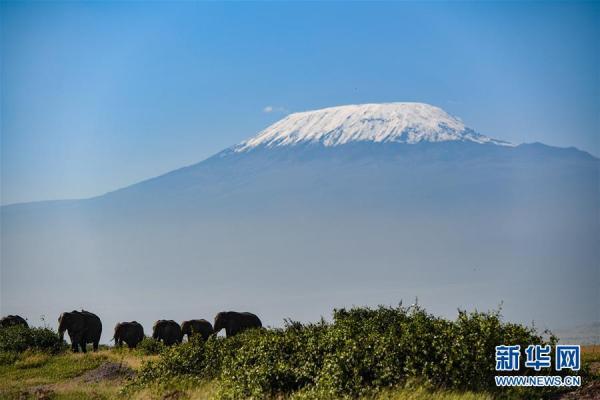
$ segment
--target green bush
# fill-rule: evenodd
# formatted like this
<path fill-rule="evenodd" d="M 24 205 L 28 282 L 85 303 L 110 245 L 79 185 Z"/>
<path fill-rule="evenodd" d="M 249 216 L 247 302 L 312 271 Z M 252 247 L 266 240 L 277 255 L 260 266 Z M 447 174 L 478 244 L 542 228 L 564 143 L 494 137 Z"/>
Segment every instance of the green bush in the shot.
<path fill-rule="evenodd" d="M 145 337 L 141 342 L 139 342 L 136 348 L 137 351 L 144 355 L 154 355 L 159 354 L 163 351 L 165 347 L 162 342 L 149 337 Z"/>
<path fill-rule="evenodd" d="M 216 379 L 219 383 L 219 395 L 223 398 L 267 398 L 282 394 L 310 398 L 354 397 L 371 394 L 382 389 L 417 381 L 432 387 L 463 390 L 495 390 L 495 346 L 502 344 L 519 344 L 524 348 L 530 344 L 544 343 L 542 339 L 532 328 L 502 322 L 499 313 L 460 312 L 455 322 L 433 316 L 420 307 L 398 307 L 361 308 L 334 310 L 333 323 L 302 324 L 288 321 L 283 329 L 268 329 L 252 330 L 228 339 L 212 337 L 207 341 L 197 340 L 167 349 L 162 353 L 159 361 L 145 364 L 133 385 L 143 386 L 184 376 L 202 379 Z"/>
<path fill-rule="evenodd" d="M 45 351 L 53 353 L 57 353 L 64 348 L 64 343 L 54 331 L 48 328 L 37 328 L 39 327 L 30 328 L 21 325 L 17 325 L 0 329 L 0 352 L 5 353 L 16 352 L 18 353 L 27 350 L 34 350 Z"/>
<path fill-rule="evenodd" d="M 11 365 L 15 363 L 19 358 L 19 353 L 11 351 L 9 352 L 0 352 L 0 366 L 7 365 Z"/>

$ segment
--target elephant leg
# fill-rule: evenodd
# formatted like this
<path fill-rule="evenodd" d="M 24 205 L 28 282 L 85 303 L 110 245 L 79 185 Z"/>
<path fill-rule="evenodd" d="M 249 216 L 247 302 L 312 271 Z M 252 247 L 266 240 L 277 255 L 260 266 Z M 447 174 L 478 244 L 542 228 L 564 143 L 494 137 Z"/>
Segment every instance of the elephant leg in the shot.
<path fill-rule="evenodd" d="M 77 354 L 79 350 L 78 347 L 80 340 L 79 336 L 78 336 L 74 334 L 72 335 L 69 331 L 69 339 L 70 337 L 72 351 Z"/>
<path fill-rule="evenodd" d="M 99 343 L 99 341 L 97 340 L 93 342 L 93 351 L 96 352 L 98 351 Z"/>
<path fill-rule="evenodd" d="M 86 340 L 84 339 L 82 339 L 80 343 L 81 348 L 83 353 L 86 353 L 87 351 Z"/>

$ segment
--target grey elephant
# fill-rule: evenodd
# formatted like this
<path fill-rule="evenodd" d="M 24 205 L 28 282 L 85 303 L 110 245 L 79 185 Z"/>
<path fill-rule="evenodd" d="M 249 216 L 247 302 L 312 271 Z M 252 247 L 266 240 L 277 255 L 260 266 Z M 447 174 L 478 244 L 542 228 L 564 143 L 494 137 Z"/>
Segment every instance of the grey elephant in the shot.
<path fill-rule="evenodd" d="M 227 337 L 233 336 L 245 330 L 253 328 L 261 328 L 262 324 L 259 318 L 254 314 L 247 312 L 238 312 L 231 311 L 227 312 L 219 312 L 215 318 L 214 325 L 214 330 L 215 334 L 224 329 L 225 329 Z"/>
<path fill-rule="evenodd" d="M 196 319 L 194 320 L 183 321 L 181 325 L 182 335 L 187 335 L 188 342 L 192 336 L 196 334 L 200 334 L 203 340 L 207 340 L 213 332 L 213 328 L 210 322 L 209 322 L 204 319 Z"/>
<path fill-rule="evenodd" d="M 144 331 L 142 325 L 136 321 L 129 322 L 123 322 L 117 323 L 114 329 L 114 334 L 113 339 L 117 347 L 121 347 L 124 341 L 127 345 L 129 349 L 134 348 L 144 339 Z"/>
<path fill-rule="evenodd" d="M 86 346 L 89 342 L 93 344 L 93 350 L 97 352 L 102 330 L 102 324 L 100 318 L 96 315 L 87 311 L 74 311 L 70 312 L 65 312 L 61 314 L 58 320 L 59 323 L 58 330 L 61 340 L 63 340 L 65 331 L 67 331 L 70 338 L 73 352 L 78 352 L 80 346 L 82 352 L 86 353 Z"/>
<path fill-rule="evenodd" d="M 153 333 L 152 337 L 158 341 L 162 341 L 165 345 L 170 346 L 176 343 L 181 343 L 182 339 L 182 333 L 181 328 L 179 324 L 172 320 L 159 320 L 154 323 L 153 329 Z"/>
<path fill-rule="evenodd" d="M 3 328 L 12 326 L 21 325 L 27 327 L 28 327 L 28 324 L 25 319 L 18 315 L 9 315 L 0 319 L 0 328 Z"/>

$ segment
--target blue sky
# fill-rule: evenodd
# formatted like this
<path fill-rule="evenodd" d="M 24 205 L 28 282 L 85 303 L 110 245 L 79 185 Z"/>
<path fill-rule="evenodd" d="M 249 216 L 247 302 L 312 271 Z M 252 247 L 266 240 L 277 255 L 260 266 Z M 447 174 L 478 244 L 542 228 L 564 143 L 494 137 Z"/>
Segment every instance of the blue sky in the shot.
<path fill-rule="evenodd" d="M 201 160 L 260 131 L 289 112 L 353 103 L 397 101 L 420 101 L 440 106 L 483 134 L 519 143 L 537 141 L 563 147 L 574 146 L 600 156 L 600 48 L 600 6 L 596 3 L 226 3 L 13 3 L 1 2 L 1 174 L 2 203 L 94 196 Z"/>

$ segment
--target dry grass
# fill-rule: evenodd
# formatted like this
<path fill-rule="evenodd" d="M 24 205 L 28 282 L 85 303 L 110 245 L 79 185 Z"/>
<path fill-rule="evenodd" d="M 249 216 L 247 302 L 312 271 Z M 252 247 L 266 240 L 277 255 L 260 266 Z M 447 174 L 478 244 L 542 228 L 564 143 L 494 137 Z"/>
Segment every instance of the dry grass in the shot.
<path fill-rule="evenodd" d="M 582 359 L 585 360 L 600 361 L 600 345 L 589 345 L 585 346 L 582 346 L 581 350 L 582 352 Z"/>
<path fill-rule="evenodd" d="M 448 391 L 437 391 L 433 392 L 419 387 L 418 388 L 404 389 L 396 389 L 385 392 L 375 398 L 375 400 L 494 400 L 490 394 L 483 393 Z"/>
<path fill-rule="evenodd" d="M 600 345 L 590 345 L 588 346 L 582 346 L 582 357 L 581 361 L 583 365 L 587 365 L 591 374 L 593 375 L 595 379 L 600 379 Z"/>
<path fill-rule="evenodd" d="M 130 351 L 127 349 L 122 349 L 118 351 L 110 350 L 102 350 L 95 354 L 100 357 L 106 357 L 109 361 L 119 363 L 125 365 L 134 370 L 138 370 L 145 362 L 157 360 L 160 357 L 157 355 L 141 355 L 134 351 Z"/>
<path fill-rule="evenodd" d="M 172 387 L 160 387 L 143 390 L 135 393 L 131 399 L 134 400 L 148 400 L 171 399 L 180 399 L 178 398 L 193 400 L 207 400 L 214 399 L 216 394 L 217 388 L 215 382 L 205 382 L 199 385 L 193 385 L 179 384 Z"/>

